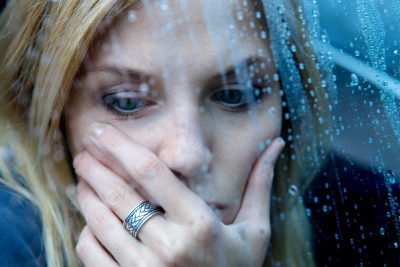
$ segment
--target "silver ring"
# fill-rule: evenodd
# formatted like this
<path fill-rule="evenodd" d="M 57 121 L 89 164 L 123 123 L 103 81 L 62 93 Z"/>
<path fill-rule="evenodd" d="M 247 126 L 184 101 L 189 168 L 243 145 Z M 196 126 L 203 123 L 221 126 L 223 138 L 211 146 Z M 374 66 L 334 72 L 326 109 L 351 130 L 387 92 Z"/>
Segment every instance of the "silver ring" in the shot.
<path fill-rule="evenodd" d="M 138 232 L 145 222 L 155 215 L 159 213 L 161 213 L 148 201 L 143 201 L 134 208 L 128 215 L 125 219 L 123 224 L 126 230 L 136 238 L 138 239 Z"/>

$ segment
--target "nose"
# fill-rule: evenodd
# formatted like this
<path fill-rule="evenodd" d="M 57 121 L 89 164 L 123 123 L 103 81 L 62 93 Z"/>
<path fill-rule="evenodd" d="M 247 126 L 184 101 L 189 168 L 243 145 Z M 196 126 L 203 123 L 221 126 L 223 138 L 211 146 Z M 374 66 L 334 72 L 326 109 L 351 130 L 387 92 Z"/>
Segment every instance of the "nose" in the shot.
<path fill-rule="evenodd" d="M 198 108 L 193 106 L 185 108 L 177 108 L 164 122 L 165 127 L 161 146 L 159 149 L 159 157 L 179 178 L 184 180 L 193 177 L 201 177 L 208 173 L 212 159 L 212 155 L 210 147 L 210 133 L 207 129 L 204 116 L 200 113 Z"/>

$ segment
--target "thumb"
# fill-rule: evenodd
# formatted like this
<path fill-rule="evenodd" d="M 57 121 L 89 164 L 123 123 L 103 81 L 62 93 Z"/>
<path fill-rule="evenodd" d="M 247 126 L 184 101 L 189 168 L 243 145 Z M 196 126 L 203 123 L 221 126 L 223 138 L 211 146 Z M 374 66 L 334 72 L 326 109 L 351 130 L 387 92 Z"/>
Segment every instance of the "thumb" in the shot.
<path fill-rule="evenodd" d="M 270 146 L 264 150 L 253 166 L 252 170 L 250 173 L 246 188 L 242 200 L 241 207 L 235 220 L 235 223 L 239 223 L 245 221 L 253 221 L 258 223 L 269 223 L 270 201 L 270 195 L 274 173 L 274 169 L 276 162 L 284 147 L 285 143 L 282 138 L 279 137 L 274 139 Z"/>

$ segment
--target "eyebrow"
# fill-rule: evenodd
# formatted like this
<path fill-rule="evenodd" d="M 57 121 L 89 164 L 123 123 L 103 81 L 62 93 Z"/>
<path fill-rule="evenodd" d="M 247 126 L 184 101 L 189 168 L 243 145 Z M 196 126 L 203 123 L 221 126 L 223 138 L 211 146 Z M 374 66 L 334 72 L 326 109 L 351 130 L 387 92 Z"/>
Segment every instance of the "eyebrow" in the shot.
<path fill-rule="evenodd" d="M 83 72 L 84 75 L 89 74 L 95 72 L 107 72 L 115 74 L 121 77 L 123 77 L 141 82 L 147 82 L 150 80 L 150 76 L 140 71 L 124 67 L 104 65 L 96 68 L 87 70 L 88 71 Z M 268 63 L 273 64 L 270 57 L 251 56 L 244 59 L 238 63 L 236 63 L 229 67 L 225 73 L 219 73 L 213 76 L 211 80 L 225 79 L 223 78 L 232 76 L 237 75 L 237 70 L 249 67 L 257 64 L 266 63 L 266 69 L 268 70 Z"/>
<path fill-rule="evenodd" d="M 119 76 L 127 78 L 131 80 L 134 80 L 142 82 L 148 82 L 151 78 L 146 74 L 137 70 L 132 69 L 124 67 L 111 66 L 105 65 L 107 66 L 102 66 L 92 69 L 88 70 L 83 73 L 84 75 L 95 72 L 107 72 L 115 74 Z"/>
<path fill-rule="evenodd" d="M 225 73 L 219 73 L 215 75 L 212 79 L 214 80 L 232 76 L 237 75 L 237 70 L 247 68 L 254 65 L 265 63 L 266 67 L 265 70 L 272 69 L 267 66 L 270 64 L 272 65 L 273 63 L 270 57 L 251 56 L 246 58 L 238 63 L 235 64 L 229 67 Z"/>

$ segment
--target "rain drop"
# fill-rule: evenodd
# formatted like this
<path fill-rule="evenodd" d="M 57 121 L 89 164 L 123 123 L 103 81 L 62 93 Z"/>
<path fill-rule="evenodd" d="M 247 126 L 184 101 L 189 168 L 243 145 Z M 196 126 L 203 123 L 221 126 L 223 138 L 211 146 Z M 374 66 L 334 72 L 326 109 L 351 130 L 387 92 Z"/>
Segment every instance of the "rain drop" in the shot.
<path fill-rule="evenodd" d="M 267 35 L 265 31 L 261 31 L 260 36 L 262 39 L 266 39 L 267 37 Z"/>
<path fill-rule="evenodd" d="M 396 182 L 395 179 L 395 172 L 392 170 L 388 170 L 386 174 L 387 174 L 387 177 L 390 184 L 394 184 Z"/>
<path fill-rule="evenodd" d="M 353 73 L 352 73 L 350 78 L 351 78 L 350 86 L 353 87 L 357 86 L 359 83 L 359 79 L 357 75 Z"/>
<path fill-rule="evenodd" d="M 323 205 L 322 210 L 325 214 L 328 210 L 328 207 L 325 205 Z"/>
<path fill-rule="evenodd" d="M 243 21 L 243 13 L 239 11 L 238 13 L 237 11 L 237 19 L 241 21 L 242 19 Z"/>
<path fill-rule="evenodd" d="M 290 195 L 294 196 L 297 195 L 298 189 L 295 185 L 292 185 L 290 186 L 288 191 Z"/>
<path fill-rule="evenodd" d="M 271 115 L 275 115 L 276 113 L 276 109 L 273 107 L 272 106 L 269 110 L 269 114 Z"/>
<path fill-rule="evenodd" d="M 381 235 L 385 235 L 385 230 L 382 226 L 382 228 L 380 228 L 380 233 Z"/>
<path fill-rule="evenodd" d="M 134 11 L 132 10 L 131 9 L 128 13 L 128 18 L 129 22 L 135 22 L 136 20 L 136 15 Z"/>
<path fill-rule="evenodd" d="M 312 213 L 311 209 L 306 209 L 306 214 L 309 218 L 312 214 Z"/>
<path fill-rule="evenodd" d="M 167 3 L 162 3 L 160 7 L 163 11 L 169 10 L 167 9 L 169 8 Z"/>

